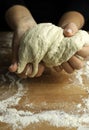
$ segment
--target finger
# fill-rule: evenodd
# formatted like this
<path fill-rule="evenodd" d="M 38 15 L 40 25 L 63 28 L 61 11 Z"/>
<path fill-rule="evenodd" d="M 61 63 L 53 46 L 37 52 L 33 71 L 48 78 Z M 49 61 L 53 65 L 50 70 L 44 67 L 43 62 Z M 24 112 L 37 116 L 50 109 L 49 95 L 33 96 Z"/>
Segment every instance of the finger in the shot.
<path fill-rule="evenodd" d="M 30 75 L 32 74 L 32 64 L 27 64 L 23 72 L 17 75 L 22 78 L 26 78 Z"/>
<path fill-rule="evenodd" d="M 64 35 L 68 37 L 73 36 L 78 30 L 77 26 L 75 25 L 77 24 L 71 23 L 66 25 L 65 24 L 64 31 Z"/>
<path fill-rule="evenodd" d="M 77 54 L 80 56 L 84 58 L 89 57 L 89 46 L 84 46 L 81 50 L 76 53 Z"/>
<path fill-rule="evenodd" d="M 31 78 L 31 76 L 33 69 L 32 64 L 28 64 L 25 68 L 24 72 L 23 70 L 23 75 L 28 75 L 26 76 Z M 34 76 L 36 77 L 40 77 L 44 71 L 45 67 L 43 63 L 40 63 L 38 67 L 38 73 Z"/>
<path fill-rule="evenodd" d="M 53 67 L 56 72 L 61 72 L 63 69 L 61 65 L 59 66 L 55 66 Z"/>
<path fill-rule="evenodd" d="M 27 75 L 28 76 L 32 74 L 32 64 L 28 64 L 25 68 L 25 73 L 24 71 L 25 75 Z"/>
<path fill-rule="evenodd" d="M 74 70 L 68 62 L 64 62 L 66 63 L 62 63 L 62 66 L 64 70 L 68 73 L 72 73 Z"/>
<path fill-rule="evenodd" d="M 84 65 L 83 61 L 82 61 L 78 58 L 76 56 L 72 56 L 69 60 L 70 61 L 68 61 L 70 65 L 71 65 L 73 69 L 81 69 Z"/>
<path fill-rule="evenodd" d="M 40 77 L 43 73 L 45 68 L 44 64 L 40 63 L 38 67 L 38 74 L 37 72 L 36 77 Z"/>
<path fill-rule="evenodd" d="M 16 39 L 16 34 L 14 34 L 12 42 L 12 63 L 9 68 L 9 71 L 14 72 L 17 70 L 17 66 L 18 56 L 18 47 L 19 49 L 18 45 L 18 41 Z"/>

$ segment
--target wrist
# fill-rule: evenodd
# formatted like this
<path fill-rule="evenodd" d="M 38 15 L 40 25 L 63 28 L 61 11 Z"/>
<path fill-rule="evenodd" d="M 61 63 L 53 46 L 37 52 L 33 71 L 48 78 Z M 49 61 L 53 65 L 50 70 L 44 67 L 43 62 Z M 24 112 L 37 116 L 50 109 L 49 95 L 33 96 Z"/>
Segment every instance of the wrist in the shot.
<path fill-rule="evenodd" d="M 19 29 L 25 32 L 27 29 L 34 27 L 37 23 L 36 24 L 35 20 L 25 16 L 26 17 L 21 18 L 18 22 L 16 29 Z"/>
<path fill-rule="evenodd" d="M 66 26 L 67 24 L 74 23 L 77 27 L 79 29 L 83 27 L 85 21 L 83 15 L 80 13 L 76 11 L 69 11 L 71 12 L 66 12 L 61 18 L 58 24 L 58 25 L 62 27 L 62 26 Z"/>
<path fill-rule="evenodd" d="M 36 26 L 36 22 L 35 21 L 31 21 L 30 19 L 26 17 L 27 18 L 23 17 L 25 18 L 21 19 L 20 20 L 18 23 L 18 24 L 14 30 L 13 28 L 14 34 L 16 34 L 18 37 L 19 40 L 25 32 L 29 29 L 35 26 Z"/>
<path fill-rule="evenodd" d="M 13 30 L 14 31 L 18 28 L 20 28 L 33 27 L 36 23 L 30 12 L 25 6 L 16 5 L 14 6 L 13 6 L 6 11 L 5 17 L 8 24 Z"/>

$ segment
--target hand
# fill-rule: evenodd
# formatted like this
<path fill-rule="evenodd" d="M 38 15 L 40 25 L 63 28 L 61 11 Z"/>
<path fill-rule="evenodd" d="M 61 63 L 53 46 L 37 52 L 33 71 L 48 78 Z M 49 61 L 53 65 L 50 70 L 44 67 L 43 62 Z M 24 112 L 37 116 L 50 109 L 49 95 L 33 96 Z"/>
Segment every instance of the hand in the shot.
<path fill-rule="evenodd" d="M 87 58 L 89 55 L 89 46 L 84 46 L 84 47 L 69 59 L 68 62 L 63 63 L 61 66 L 55 67 L 54 67 L 57 72 L 60 72 L 63 68 L 67 73 L 71 73 L 76 69 L 81 69 L 84 65 L 84 60 L 82 60 L 77 56 L 81 56 L 83 58 Z M 64 35 L 69 37 L 74 35 L 78 30 L 77 26 L 73 23 L 69 23 L 71 24 L 68 24 L 63 27 L 64 29 Z"/>
<path fill-rule="evenodd" d="M 12 72 L 16 72 L 18 67 L 18 57 L 19 43 L 20 39 L 28 28 L 28 26 L 23 27 L 25 28 L 19 27 L 19 28 L 15 30 L 12 43 L 12 63 L 9 68 L 9 71 Z M 25 78 L 30 77 L 30 76 L 32 72 L 32 65 L 28 63 L 25 68 L 23 72 L 17 75 L 23 78 Z M 37 77 L 41 76 L 43 72 L 45 67 L 44 67 L 43 63 L 40 63 L 39 66 L 38 72 L 36 76 Z"/>

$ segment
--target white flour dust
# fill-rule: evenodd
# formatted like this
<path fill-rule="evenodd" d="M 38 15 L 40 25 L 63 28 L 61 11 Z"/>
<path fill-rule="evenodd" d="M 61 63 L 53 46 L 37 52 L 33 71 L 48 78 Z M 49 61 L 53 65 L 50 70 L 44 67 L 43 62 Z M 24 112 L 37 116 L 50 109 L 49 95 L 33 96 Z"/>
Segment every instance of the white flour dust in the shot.
<path fill-rule="evenodd" d="M 12 126 L 13 130 L 16 130 L 18 128 L 19 130 L 23 130 L 23 128 L 24 128 L 32 123 L 39 123 L 45 121 L 47 121 L 50 125 L 58 127 L 76 127 L 77 129 L 78 130 L 89 130 L 89 97 L 85 99 L 82 100 L 84 105 L 84 107 L 83 108 L 81 104 L 76 104 L 77 112 L 76 114 L 71 111 L 70 113 L 66 113 L 65 111 L 55 110 L 45 111 L 38 113 L 33 113 L 29 111 L 18 110 L 14 108 L 11 108 L 12 104 L 14 106 L 18 104 L 21 98 L 24 94 L 27 91 L 25 90 L 24 92 L 24 87 L 23 85 L 19 80 L 15 81 L 13 77 L 10 77 L 11 80 L 18 86 L 18 90 L 17 93 L 7 99 L 3 100 L 0 101 L 0 121 L 3 122 L 7 123 Z M 83 85 L 83 80 L 82 75 L 85 75 L 88 79 L 89 81 L 89 64 L 87 61 L 85 69 L 80 71 L 76 72 L 75 77 L 76 77 L 76 81 L 74 81 L 74 82 L 78 81 L 85 90 L 85 87 Z M 2 76 L 4 81 L 5 83 L 6 81 L 6 80 L 4 76 Z M 82 110 L 83 114 L 78 113 Z M 89 92 L 89 88 L 87 88 L 88 93 Z M 29 106 L 31 105 L 33 104 L 29 104 Z"/>
<path fill-rule="evenodd" d="M 79 127 L 78 130 L 89 130 L 89 127 Z"/>
<path fill-rule="evenodd" d="M 7 79 L 9 83 L 10 81 L 9 88 L 10 90 L 13 86 L 16 87 L 17 87 L 17 92 L 13 95 L 12 96 L 7 98 L 8 99 L 2 100 L 0 102 L 0 121 L 3 122 L 7 123 L 14 124 L 14 122 L 14 120 L 15 122 L 15 123 L 18 121 L 15 121 L 16 120 L 18 119 L 16 119 L 16 115 L 15 112 L 16 114 L 16 109 L 11 108 L 11 106 L 14 106 L 18 104 L 21 98 L 24 94 L 26 91 L 27 90 L 24 90 L 23 84 L 20 83 L 20 79 L 16 80 L 14 79 L 16 78 L 7 73 L 4 77 L 4 75 L 1 75 L 0 84 L 1 85 L 5 88 L 7 86 L 4 86 L 5 82 L 7 82 Z M 14 118 L 13 116 L 14 114 Z"/>
<path fill-rule="evenodd" d="M 75 72 L 75 79 L 77 80 L 74 80 L 74 84 L 79 84 L 84 87 L 83 85 L 84 85 L 83 81 L 83 77 L 81 76 L 85 76 L 88 81 L 89 79 L 89 61 L 86 61 L 85 63 L 85 67 L 84 68 L 79 70 Z"/>

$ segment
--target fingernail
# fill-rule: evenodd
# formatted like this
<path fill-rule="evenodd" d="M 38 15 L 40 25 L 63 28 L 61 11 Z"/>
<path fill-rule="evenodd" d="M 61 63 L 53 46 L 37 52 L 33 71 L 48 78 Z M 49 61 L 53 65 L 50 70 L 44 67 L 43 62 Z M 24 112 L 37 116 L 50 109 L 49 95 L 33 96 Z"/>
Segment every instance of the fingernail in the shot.
<path fill-rule="evenodd" d="M 69 33 L 72 33 L 72 31 L 73 30 L 69 29 L 64 30 Z"/>

